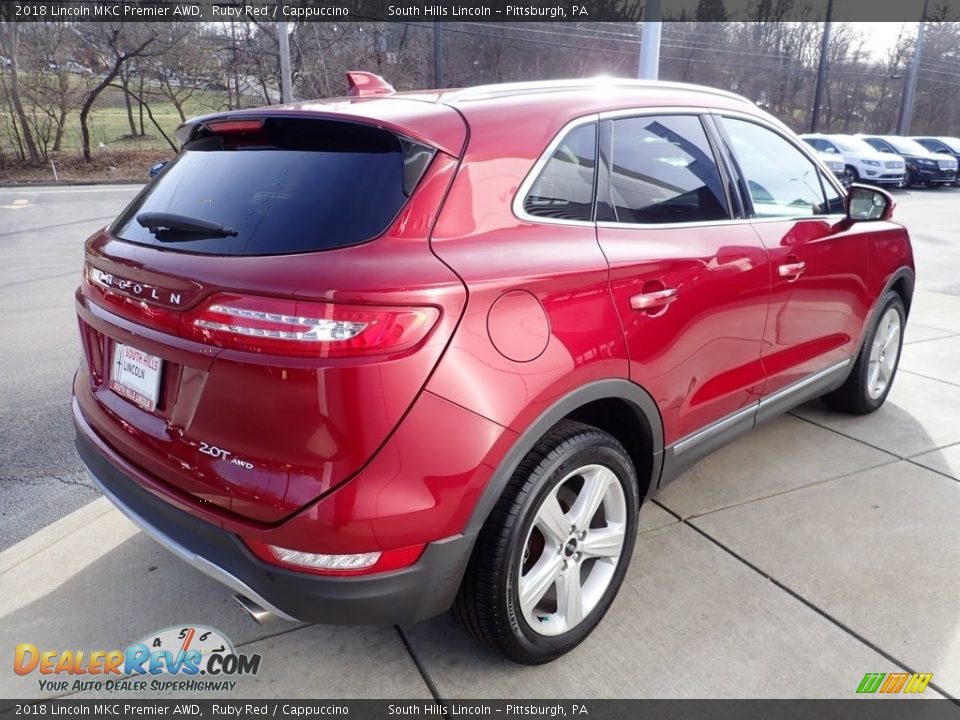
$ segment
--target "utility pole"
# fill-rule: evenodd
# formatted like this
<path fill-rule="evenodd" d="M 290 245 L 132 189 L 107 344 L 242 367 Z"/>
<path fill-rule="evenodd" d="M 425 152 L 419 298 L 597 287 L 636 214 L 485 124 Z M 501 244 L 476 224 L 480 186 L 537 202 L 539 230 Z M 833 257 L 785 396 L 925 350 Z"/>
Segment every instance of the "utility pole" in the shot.
<path fill-rule="evenodd" d="M 928 0 L 924 0 L 923 12 L 918 27 L 918 31 L 914 55 L 906 77 L 904 83 L 902 99 L 897 129 L 897 135 L 905 136 L 909 133 L 919 66 L 922 54 Z"/>
<path fill-rule="evenodd" d="M 642 79 L 655 80 L 659 79 L 659 68 L 662 10 L 662 0 L 647 0 L 644 10 L 642 28 L 640 60 L 638 71 L 638 77 Z"/>
<path fill-rule="evenodd" d="M 434 22 L 433 29 L 433 52 L 434 74 L 434 88 L 440 88 L 444 87 L 443 72 L 443 56 L 442 25 L 440 22 Z"/>
<path fill-rule="evenodd" d="M 819 131 L 819 119 L 822 102 L 822 97 L 827 74 L 829 46 L 829 42 L 832 25 L 832 16 L 833 0 L 828 0 L 826 15 L 823 31 L 812 112 L 810 130 L 813 134 Z"/>
<path fill-rule="evenodd" d="M 292 96 L 292 85 L 289 40 L 286 21 L 277 21 L 277 28 L 279 45 L 281 86 L 281 99 L 283 103 L 291 103 L 293 99 Z"/>

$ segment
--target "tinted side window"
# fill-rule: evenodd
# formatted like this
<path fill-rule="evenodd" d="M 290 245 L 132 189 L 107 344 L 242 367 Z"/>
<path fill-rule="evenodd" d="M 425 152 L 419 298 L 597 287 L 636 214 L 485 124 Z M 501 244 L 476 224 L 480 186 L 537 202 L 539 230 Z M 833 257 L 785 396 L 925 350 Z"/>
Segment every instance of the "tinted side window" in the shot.
<path fill-rule="evenodd" d="M 596 163 L 596 125 L 592 123 L 573 129 L 562 141 L 546 164 L 524 200 L 524 210 L 531 215 L 558 219 L 591 221 Z"/>
<path fill-rule="evenodd" d="M 845 202 L 843 198 L 826 176 L 820 173 L 820 178 L 826 198 L 826 207 L 824 212 L 830 214 L 845 214 L 846 210 Z"/>
<path fill-rule="evenodd" d="M 611 194 L 617 221 L 627 223 L 672 223 L 722 220 L 730 217 L 719 171 L 700 119 L 694 116 L 653 116 L 615 120 L 612 125 L 612 157 Z"/>
<path fill-rule="evenodd" d="M 925 148 L 931 152 L 952 154 L 952 152 L 943 144 L 936 141 L 928 140 L 919 140 L 918 142 Z"/>
<path fill-rule="evenodd" d="M 790 217 L 827 214 L 828 210 L 817 167 L 799 150 L 778 134 L 753 122 L 723 117 L 722 122 L 732 143 L 735 156 L 745 179 L 756 217 Z"/>

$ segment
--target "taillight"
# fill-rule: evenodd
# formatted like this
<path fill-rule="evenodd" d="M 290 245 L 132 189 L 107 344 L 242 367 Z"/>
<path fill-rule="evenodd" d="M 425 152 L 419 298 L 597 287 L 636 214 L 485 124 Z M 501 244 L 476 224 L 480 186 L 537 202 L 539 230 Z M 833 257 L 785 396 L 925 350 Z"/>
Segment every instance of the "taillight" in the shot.
<path fill-rule="evenodd" d="M 328 358 L 401 352 L 413 347 L 425 338 L 439 316 L 437 309 L 429 307 L 379 307 L 310 302 L 266 297 L 221 294 L 214 296 L 200 310 L 185 314 L 181 327 L 181 335 L 220 347 L 307 357 Z"/>
<path fill-rule="evenodd" d="M 113 312 L 148 326 L 173 332 L 181 337 L 216 346 L 253 352 L 316 358 L 335 358 L 399 353 L 414 347 L 426 337 L 437 321 L 440 312 L 435 308 L 351 305 L 222 293 L 215 295 L 198 309 L 186 312 L 160 306 L 119 292 L 101 278 L 105 274 L 88 265 L 84 274 L 84 292 L 98 304 Z"/>
<path fill-rule="evenodd" d="M 346 576 L 353 575 L 366 575 L 401 569 L 414 564 L 420 557 L 424 548 L 422 544 L 380 551 L 351 554 L 323 554 L 306 552 L 272 545 L 244 538 L 245 544 L 261 559 L 278 566 L 298 571 L 322 575 Z"/>

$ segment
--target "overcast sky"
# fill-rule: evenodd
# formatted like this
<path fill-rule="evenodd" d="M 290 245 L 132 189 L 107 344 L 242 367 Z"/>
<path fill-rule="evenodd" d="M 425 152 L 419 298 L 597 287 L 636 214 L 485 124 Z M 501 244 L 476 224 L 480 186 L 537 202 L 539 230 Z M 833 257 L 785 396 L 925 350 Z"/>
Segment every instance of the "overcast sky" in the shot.
<path fill-rule="evenodd" d="M 866 46 L 875 58 L 882 58 L 886 56 L 888 50 L 894 47 L 901 29 L 906 25 L 908 34 L 915 35 L 917 23 L 889 22 L 854 22 L 849 24 L 859 32 L 867 41 Z"/>

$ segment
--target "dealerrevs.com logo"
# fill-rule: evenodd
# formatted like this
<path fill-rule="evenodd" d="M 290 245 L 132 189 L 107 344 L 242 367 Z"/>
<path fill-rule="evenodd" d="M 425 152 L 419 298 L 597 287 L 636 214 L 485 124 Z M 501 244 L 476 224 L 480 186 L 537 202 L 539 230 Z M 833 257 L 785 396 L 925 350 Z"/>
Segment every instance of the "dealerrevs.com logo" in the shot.
<path fill-rule="evenodd" d="M 16 646 L 14 654 L 14 672 L 22 676 L 38 674 L 39 689 L 45 691 L 99 691 L 110 692 L 153 691 L 233 691 L 237 684 L 236 676 L 255 675 L 260 671 L 261 655 L 237 653 L 231 641 L 217 630 L 200 625 L 168 628 L 149 635 L 123 650 L 69 650 L 43 649 L 32 643 L 23 643 Z"/>

